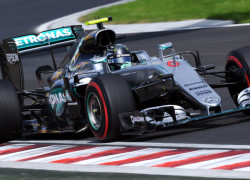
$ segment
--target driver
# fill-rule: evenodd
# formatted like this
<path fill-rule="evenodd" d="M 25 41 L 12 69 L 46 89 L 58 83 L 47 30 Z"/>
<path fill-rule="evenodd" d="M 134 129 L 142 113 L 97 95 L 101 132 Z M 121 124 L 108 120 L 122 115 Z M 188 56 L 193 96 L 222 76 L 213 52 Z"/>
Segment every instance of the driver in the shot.
<path fill-rule="evenodd" d="M 131 65 L 131 62 L 132 60 L 130 51 L 129 51 L 127 46 L 121 44 L 117 44 L 111 47 L 111 48 L 107 50 L 108 56 L 108 63 L 111 70 L 112 71 L 121 69 L 132 66 Z"/>

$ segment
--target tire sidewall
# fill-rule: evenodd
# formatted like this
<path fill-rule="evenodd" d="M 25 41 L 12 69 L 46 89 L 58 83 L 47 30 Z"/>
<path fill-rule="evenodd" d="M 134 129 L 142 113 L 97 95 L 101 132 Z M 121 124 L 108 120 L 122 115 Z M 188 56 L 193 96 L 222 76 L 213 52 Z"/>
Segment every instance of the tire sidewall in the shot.
<path fill-rule="evenodd" d="M 89 118 L 88 105 L 89 102 L 88 101 L 90 97 L 91 93 L 95 94 L 98 98 L 101 104 L 101 108 L 103 112 L 104 115 L 102 119 L 101 125 L 99 129 L 95 129 L 90 121 L 88 121 L 90 127 L 95 136 L 102 140 L 106 138 L 109 125 L 109 116 L 107 108 L 107 104 L 102 91 L 103 88 L 99 87 L 101 86 L 95 82 L 90 82 L 88 85 L 86 92 L 85 105 L 86 105 L 85 110 L 86 108 L 86 114 L 88 117 L 86 118 Z"/>
<path fill-rule="evenodd" d="M 238 105 L 237 100 L 237 95 L 243 90 L 248 87 L 250 87 L 250 68 L 249 70 L 250 62 L 250 53 L 248 53 L 248 51 L 250 52 L 250 47 L 248 46 L 246 46 L 232 51 L 228 54 L 225 69 L 227 71 L 229 71 L 232 66 L 236 67 L 237 68 L 241 68 L 245 70 L 245 82 L 241 82 L 240 84 L 236 85 L 229 86 L 228 89 L 230 93 L 230 94 L 234 101 L 236 105 Z"/>
<path fill-rule="evenodd" d="M 19 99 L 13 86 L 10 81 L 4 80 L 0 80 L 0 112 L 1 110 L 0 115 L 1 116 L 0 121 L 0 141 L 7 141 L 15 139 L 20 137 L 21 136 L 22 124 L 21 112 L 20 103 Z"/>
<path fill-rule="evenodd" d="M 245 69 L 246 73 L 246 78 L 249 82 L 250 73 L 249 66 L 245 59 L 238 53 L 233 51 L 234 52 L 231 52 L 227 57 L 227 61 L 226 66 L 225 68 L 227 72 L 231 66 L 236 66 L 236 67 Z M 248 82 L 248 86 L 250 85 Z"/>
<path fill-rule="evenodd" d="M 105 74 L 93 78 L 91 82 L 87 86 L 85 97 L 85 111 L 88 117 L 87 101 L 89 93 L 95 93 L 101 102 L 103 109 L 105 113 L 105 118 L 104 118 L 100 128 L 96 131 L 91 124 L 88 118 L 88 123 L 92 131 L 96 137 L 103 141 L 108 141 L 117 139 L 121 136 L 119 116 L 119 113 L 126 112 L 131 112 L 136 110 L 135 102 L 133 96 L 132 91 L 127 82 L 123 79 L 121 75 L 115 74 Z"/>

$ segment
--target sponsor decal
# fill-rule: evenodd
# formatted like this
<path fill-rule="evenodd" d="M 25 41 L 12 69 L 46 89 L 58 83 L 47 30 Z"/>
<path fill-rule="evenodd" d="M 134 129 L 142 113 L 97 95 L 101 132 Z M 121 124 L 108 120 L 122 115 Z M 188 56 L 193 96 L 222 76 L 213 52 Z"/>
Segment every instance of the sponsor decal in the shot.
<path fill-rule="evenodd" d="M 219 98 L 217 97 L 207 97 L 202 100 L 205 102 L 211 104 L 215 103 L 219 101 Z"/>
<path fill-rule="evenodd" d="M 194 93 L 198 96 L 206 94 L 209 94 L 213 92 L 210 90 L 205 90 L 203 91 L 199 91 Z"/>
<path fill-rule="evenodd" d="M 201 85 L 203 86 L 192 87 L 194 88 L 189 88 L 190 92 L 191 91 L 204 88 L 209 87 L 206 85 Z"/>
<path fill-rule="evenodd" d="M 204 83 L 206 82 L 204 81 L 198 81 L 200 82 L 196 82 L 188 84 L 184 84 L 185 88 L 186 87 L 199 84 Z"/>
<path fill-rule="evenodd" d="M 68 103 L 68 106 L 77 106 L 79 104 L 76 102 L 71 102 L 73 103 Z"/>
<path fill-rule="evenodd" d="M 50 94 L 49 97 L 49 102 L 51 105 L 65 103 L 66 101 L 65 95 L 62 93 L 58 93 L 56 94 Z"/>
<path fill-rule="evenodd" d="M 57 116 L 62 116 L 65 111 L 65 106 L 66 108 L 65 103 L 66 103 L 68 99 L 67 98 L 67 93 L 66 91 L 66 96 L 62 91 L 62 89 L 55 89 L 51 91 L 54 91 L 50 93 L 48 97 L 48 100 L 52 110 L 55 114 Z"/>
<path fill-rule="evenodd" d="M 181 64 L 178 62 L 175 63 L 174 61 L 173 61 L 168 61 L 167 64 L 169 67 L 177 67 Z"/>
<path fill-rule="evenodd" d="M 49 43 L 53 43 L 57 42 L 71 39 L 75 39 L 75 37 L 72 32 L 71 29 L 72 28 L 67 27 L 63 28 L 57 29 L 43 32 L 38 35 L 33 34 L 15 38 L 12 39 L 14 40 L 18 50 L 20 50 L 28 48 L 37 46 L 48 45 Z M 48 41 L 44 40 L 48 37 Z"/>
<path fill-rule="evenodd" d="M 134 124 L 140 122 L 145 122 L 144 117 L 142 116 L 135 116 L 131 115 L 130 118 L 132 123 Z"/>
<path fill-rule="evenodd" d="M 10 64 L 14 64 L 20 61 L 17 53 L 9 53 L 11 54 L 6 54 L 6 58 L 7 60 Z"/>

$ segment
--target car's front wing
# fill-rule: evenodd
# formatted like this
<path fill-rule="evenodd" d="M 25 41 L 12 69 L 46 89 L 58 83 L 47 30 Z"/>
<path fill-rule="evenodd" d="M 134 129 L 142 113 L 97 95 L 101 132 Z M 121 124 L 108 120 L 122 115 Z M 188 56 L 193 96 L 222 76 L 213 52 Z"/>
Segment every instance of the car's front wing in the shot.
<path fill-rule="evenodd" d="M 159 108 L 151 108 L 149 114 L 147 111 L 141 112 L 143 111 L 130 112 L 126 113 L 122 113 L 119 115 L 120 121 L 121 133 L 124 135 L 138 135 L 149 132 L 156 131 L 159 129 L 176 126 L 185 124 L 196 121 L 210 119 L 224 116 L 237 113 L 243 112 L 250 111 L 250 106 L 245 106 L 247 107 L 233 109 L 211 114 L 192 117 L 187 116 L 190 114 L 188 114 L 172 113 L 171 111 L 176 111 L 176 108 L 172 108 L 172 110 L 171 109 L 166 111 L 166 106 L 163 106 Z M 162 109 L 161 113 L 160 109 Z"/>

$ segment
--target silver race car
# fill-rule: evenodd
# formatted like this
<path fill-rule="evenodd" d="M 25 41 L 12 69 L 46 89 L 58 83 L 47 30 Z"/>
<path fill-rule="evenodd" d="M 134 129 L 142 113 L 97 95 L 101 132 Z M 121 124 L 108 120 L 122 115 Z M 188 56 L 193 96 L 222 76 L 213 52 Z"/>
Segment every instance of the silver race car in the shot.
<path fill-rule="evenodd" d="M 71 26 L 45 31 L 38 34 L 31 34 L 7 39 L 3 41 L 0 58 L 3 80 L 0 80 L 0 138 L 1 142 L 19 138 L 23 132 L 37 133 L 66 132 L 83 132 L 89 128 L 97 138 L 103 141 L 117 140 L 122 134 L 141 134 L 172 126 L 180 125 L 199 120 L 213 118 L 239 112 L 250 113 L 250 80 L 250 51 L 248 47 L 241 48 L 230 52 L 227 59 L 225 71 L 215 72 L 207 71 L 216 67 L 212 65 L 201 66 L 199 52 L 175 52 L 171 42 L 158 45 L 159 57 L 150 57 L 145 50 L 131 51 L 124 45 L 115 42 L 125 36 L 118 35 L 113 31 L 104 27 L 103 22 L 113 19 L 109 17 L 86 22 L 86 24 L 97 24 L 97 29 L 91 32 L 85 32 L 81 26 Z M 47 65 L 36 68 L 36 75 L 41 87 L 32 91 L 24 90 L 24 82 L 21 59 L 23 55 L 42 51 L 50 51 L 54 67 Z M 238 108 L 226 111 L 222 110 L 220 97 L 212 88 L 228 87 L 231 95 Z M 60 66 L 57 66 L 51 49 L 69 45 L 70 49 Z M 220 79 L 219 83 L 210 84 L 204 79 L 208 74 Z M 191 66 L 185 57 L 190 57 L 189 61 L 193 61 L 195 65 Z M 27 98 L 32 100 L 31 104 L 24 103 Z"/>

